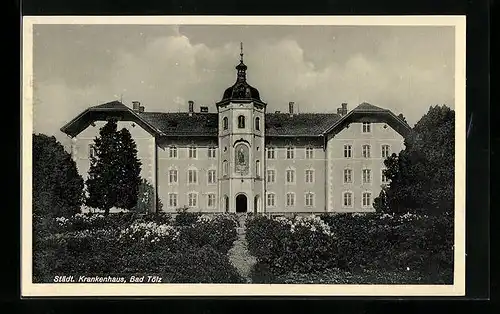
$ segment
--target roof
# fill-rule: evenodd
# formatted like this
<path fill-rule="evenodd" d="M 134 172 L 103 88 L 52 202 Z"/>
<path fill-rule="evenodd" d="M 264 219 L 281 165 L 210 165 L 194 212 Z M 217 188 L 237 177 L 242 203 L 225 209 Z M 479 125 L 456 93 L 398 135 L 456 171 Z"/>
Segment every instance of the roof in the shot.
<path fill-rule="evenodd" d="M 340 119 L 340 115 L 331 113 L 303 113 L 290 115 L 289 113 L 267 113 L 265 121 L 266 127 L 266 136 L 319 136 L 338 120 Z"/>
<path fill-rule="evenodd" d="M 194 112 L 190 115 L 189 113 L 172 113 L 150 112 L 143 112 L 138 115 L 147 122 L 153 125 L 160 130 L 167 136 L 218 136 L 218 113 L 202 113 Z"/>
<path fill-rule="evenodd" d="M 119 101 L 114 101 L 89 108 L 61 128 L 61 131 L 74 137 L 94 121 L 99 120 L 105 120 L 110 111 L 126 120 L 136 122 L 154 136 L 203 136 L 214 137 L 218 136 L 218 113 L 182 112 L 136 112 Z M 364 102 L 344 116 L 332 113 L 302 113 L 298 114 L 280 113 L 266 113 L 265 124 L 265 136 L 291 137 L 296 136 L 321 136 L 330 132 L 341 130 L 345 125 L 354 121 L 360 117 L 366 116 L 366 113 L 373 113 L 389 124 L 400 133 L 404 134 L 411 129 L 405 122 L 388 110 Z"/>

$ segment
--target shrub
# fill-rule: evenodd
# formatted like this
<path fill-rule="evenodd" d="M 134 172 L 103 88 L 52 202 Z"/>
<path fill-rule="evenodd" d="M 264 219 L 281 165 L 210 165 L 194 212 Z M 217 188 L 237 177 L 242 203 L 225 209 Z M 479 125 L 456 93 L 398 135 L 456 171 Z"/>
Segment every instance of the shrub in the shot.
<path fill-rule="evenodd" d="M 315 216 L 287 218 L 283 217 L 269 218 L 258 215 L 248 220 L 246 237 L 248 242 L 248 248 L 251 254 L 257 258 L 258 262 L 267 267 L 275 274 L 279 274 L 292 271 L 307 272 L 335 267 L 337 262 L 336 259 L 336 239 L 329 226 Z"/>
<path fill-rule="evenodd" d="M 197 222 L 199 216 L 201 216 L 201 213 L 188 212 L 188 208 L 181 208 L 177 210 L 177 213 L 175 217 L 175 224 L 179 226 L 189 226 Z"/>
<path fill-rule="evenodd" d="M 190 225 L 181 225 L 181 237 L 186 246 L 202 247 L 206 245 L 209 245 L 219 252 L 226 254 L 230 250 L 237 238 L 236 223 L 232 216 L 224 214 L 214 215 L 215 216 L 205 215 L 201 215 L 197 216 L 197 220 Z M 182 222 L 187 224 L 187 219 Z"/>
<path fill-rule="evenodd" d="M 436 216 L 408 214 L 403 215 L 375 214 L 345 214 L 323 215 L 322 218 L 338 236 L 338 259 L 340 267 L 351 270 L 359 268 L 370 269 L 403 270 L 410 270 L 422 273 L 438 273 L 444 270 L 453 268 L 453 218 L 447 214 Z"/>

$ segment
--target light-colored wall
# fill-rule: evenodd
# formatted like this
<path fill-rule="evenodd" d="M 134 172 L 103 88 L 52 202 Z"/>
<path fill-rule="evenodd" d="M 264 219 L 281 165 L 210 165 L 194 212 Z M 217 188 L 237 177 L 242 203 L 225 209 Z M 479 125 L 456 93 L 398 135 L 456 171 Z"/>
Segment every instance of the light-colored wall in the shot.
<path fill-rule="evenodd" d="M 163 211 L 173 212 L 177 209 L 188 205 L 188 194 L 192 192 L 197 193 L 198 197 L 197 206 L 192 209 L 196 211 L 206 211 L 210 212 L 219 211 L 218 196 L 218 182 L 221 174 L 218 168 L 218 160 L 219 154 L 217 142 L 213 140 L 200 139 L 196 140 L 186 138 L 184 139 L 171 139 L 163 140 L 158 143 L 158 193 L 163 205 Z M 197 184 L 192 184 L 188 183 L 188 169 L 192 169 L 197 171 Z M 169 207 L 169 193 L 177 193 L 177 207 Z M 213 184 L 208 184 L 208 170 L 215 170 L 217 181 Z M 169 170 L 177 169 L 177 183 L 169 183 Z M 209 194 L 215 194 L 216 205 L 210 208 L 207 205 Z M 169 148 L 174 145 L 177 149 L 177 158 L 170 158 Z M 196 158 L 190 159 L 188 153 L 189 147 L 196 147 Z M 209 158 L 208 153 L 209 147 L 216 147 L 216 153 L 215 158 Z"/>
<path fill-rule="evenodd" d="M 289 140 L 284 140 L 275 138 L 266 140 L 266 150 L 272 147 L 275 149 L 275 159 L 267 159 L 267 152 L 266 155 L 266 169 L 273 169 L 275 172 L 275 183 L 268 183 L 266 170 L 266 196 L 265 203 L 267 212 L 325 212 L 325 152 L 322 146 L 322 138 L 313 139 Z M 295 170 L 295 183 L 287 183 L 286 178 L 286 173 L 287 169 L 291 169 Z M 312 207 L 307 207 L 305 201 L 305 194 L 310 192 L 314 193 L 314 203 Z M 306 183 L 305 172 L 307 169 L 314 170 L 314 181 L 311 183 Z M 286 206 L 287 197 L 287 193 L 295 193 L 295 202 L 294 206 Z M 267 206 L 267 194 L 275 193 L 275 207 L 271 207 Z M 287 147 L 294 147 L 294 159 L 287 159 Z M 313 147 L 313 159 L 306 159 L 306 147 Z"/>
<path fill-rule="evenodd" d="M 155 181 L 155 171 L 156 167 L 155 160 L 155 138 L 139 126 L 130 121 L 118 121 L 117 126 L 119 131 L 123 128 L 128 129 L 136 143 L 138 152 L 138 157 L 142 163 L 141 170 L 141 177 L 148 180 L 154 187 Z M 90 161 L 89 157 L 90 145 L 94 143 L 94 139 L 99 135 L 100 128 L 104 126 L 107 123 L 103 121 L 95 121 L 94 126 L 90 125 L 78 135 L 72 139 L 72 156 L 76 163 L 79 172 L 85 180 L 88 178 L 88 173 L 90 166 Z"/>
<path fill-rule="evenodd" d="M 345 128 L 333 137 L 327 138 L 328 170 L 328 179 L 327 183 L 328 197 L 328 211 L 343 212 L 351 212 L 374 211 L 373 206 L 366 208 L 362 208 L 362 193 L 368 191 L 372 193 L 372 202 L 380 193 L 382 184 L 381 179 L 381 172 L 385 167 L 383 162 L 385 158 L 381 158 L 381 146 L 387 143 L 390 147 L 390 154 L 395 153 L 399 153 L 404 147 L 404 138 L 385 123 L 371 123 L 371 133 L 362 133 L 362 123 L 351 123 L 349 127 Z M 344 207 L 342 198 L 345 191 L 351 191 L 353 194 L 353 203 L 351 208 Z M 362 169 L 371 169 L 371 183 L 367 184 L 362 184 Z M 352 168 L 352 183 L 343 184 L 344 168 Z M 364 158 L 362 155 L 362 146 L 366 144 L 371 145 L 371 158 Z M 352 144 L 352 158 L 344 158 L 344 144 Z"/>

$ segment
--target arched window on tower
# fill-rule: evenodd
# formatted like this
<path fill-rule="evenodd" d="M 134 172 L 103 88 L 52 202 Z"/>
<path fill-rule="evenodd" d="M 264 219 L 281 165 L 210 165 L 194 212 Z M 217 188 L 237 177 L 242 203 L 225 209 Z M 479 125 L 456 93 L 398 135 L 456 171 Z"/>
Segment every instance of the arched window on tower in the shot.
<path fill-rule="evenodd" d="M 245 128 L 245 117 L 242 115 L 241 114 L 238 118 L 238 128 Z"/>
<path fill-rule="evenodd" d="M 225 117 L 223 119 L 223 129 L 226 130 L 228 129 L 228 119 L 229 118 Z"/>
<path fill-rule="evenodd" d="M 258 130 L 256 131 L 260 130 L 260 119 L 258 116 L 255 120 L 255 130 Z"/>

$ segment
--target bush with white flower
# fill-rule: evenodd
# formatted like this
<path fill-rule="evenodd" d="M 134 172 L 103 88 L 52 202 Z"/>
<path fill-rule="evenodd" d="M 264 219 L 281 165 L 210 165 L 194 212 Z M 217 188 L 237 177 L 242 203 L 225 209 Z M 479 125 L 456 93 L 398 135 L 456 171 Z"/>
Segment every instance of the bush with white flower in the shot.
<path fill-rule="evenodd" d="M 149 222 L 136 222 L 120 232 L 119 240 L 125 243 L 142 244 L 154 244 L 165 245 L 165 249 L 167 249 L 173 245 L 179 238 L 180 234 L 179 230 L 175 227 L 167 224 L 159 224 L 151 221 Z"/>

